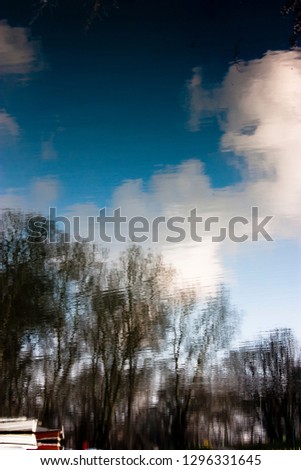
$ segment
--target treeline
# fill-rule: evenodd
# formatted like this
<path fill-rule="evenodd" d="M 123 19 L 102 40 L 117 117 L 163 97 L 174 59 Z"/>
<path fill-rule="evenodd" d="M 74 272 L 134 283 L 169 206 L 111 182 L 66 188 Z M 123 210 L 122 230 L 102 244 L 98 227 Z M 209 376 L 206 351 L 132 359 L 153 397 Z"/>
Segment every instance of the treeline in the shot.
<path fill-rule="evenodd" d="M 65 425 L 68 447 L 79 449 L 83 447 L 135 449 L 182 449 L 210 447 L 295 447 L 301 444 L 301 368 L 299 348 L 290 330 L 274 330 L 254 344 L 246 345 L 231 351 L 231 341 L 236 331 L 239 317 L 225 286 L 220 286 L 216 292 L 200 301 L 193 289 L 177 287 L 175 274 L 159 255 L 131 246 L 113 262 L 107 252 L 89 244 L 65 243 L 64 237 L 53 226 L 47 229 L 55 232 L 55 243 L 28 242 L 31 215 L 6 210 L 1 216 L 0 304 L 0 417 L 34 416 L 50 427 Z M 35 220 L 35 229 L 39 224 L 38 216 Z"/>

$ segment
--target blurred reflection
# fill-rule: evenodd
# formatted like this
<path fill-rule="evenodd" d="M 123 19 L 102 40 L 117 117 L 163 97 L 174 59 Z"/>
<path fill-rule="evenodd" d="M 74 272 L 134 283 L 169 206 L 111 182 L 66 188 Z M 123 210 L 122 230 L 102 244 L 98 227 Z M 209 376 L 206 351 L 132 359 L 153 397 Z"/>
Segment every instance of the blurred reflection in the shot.
<path fill-rule="evenodd" d="M 66 448 L 202 449 L 208 448 L 301 448 L 300 282 L 301 174 L 301 100 L 300 1 L 251 0 L 223 2 L 79 0 L 75 2 L 9 0 L 0 6 L 0 418 L 36 418 L 50 429 L 66 429 Z M 280 3 L 285 3 L 282 12 L 296 18 L 290 49 L 286 51 L 292 31 L 280 13 Z M 288 28 L 281 40 L 280 28 Z"/>
<path fill-rule="evenodd" d="M 193 448 L 295 448 L 300 445 L 301 398 L 300 393 L 301 368 L 299 346 L 290 329 L 273 330 L 256 341 L 231 350 L 231 341 L 237 331 L 240 316 L 231 303 L 228 291 L 221 285 L 213 295 L 201 299 L 190 286 L 180 289 L 174 284 L 175 272 L 166 265 L 163 258 L 136 246 L 129 247 L 114 263 L 94 245 L 62 242 L 58 231 L 56 243 L 28 243 L 26 219 L 31 216 L 15 212 L 5 212 L 2 217 L 3 238 L 0 270 L 1 292 L 0 354 L 1 365 L 0 386 L 0 415 L 16 417 L 24 415 L 36 416 L 48 426 L 59 428 L 64 421 L 67 447 L 166 449 Z"/>

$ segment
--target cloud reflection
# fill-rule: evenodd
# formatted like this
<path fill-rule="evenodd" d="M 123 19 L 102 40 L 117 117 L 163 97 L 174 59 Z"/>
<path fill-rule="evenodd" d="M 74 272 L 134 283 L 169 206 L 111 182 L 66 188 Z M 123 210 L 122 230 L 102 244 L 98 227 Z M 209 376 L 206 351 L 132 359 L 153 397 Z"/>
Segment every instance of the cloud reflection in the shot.
<path fill-rule="evenodd" d="M 43 66 L 39 52 L 39 41 L 33 41 L 30 37 L 29 30 L 23 27 L 12 27 L 5 21 L 0 21 L 0 75 L 13 75 L 18 74 L 23 75 L 31 73 L 41 69 Z"/>

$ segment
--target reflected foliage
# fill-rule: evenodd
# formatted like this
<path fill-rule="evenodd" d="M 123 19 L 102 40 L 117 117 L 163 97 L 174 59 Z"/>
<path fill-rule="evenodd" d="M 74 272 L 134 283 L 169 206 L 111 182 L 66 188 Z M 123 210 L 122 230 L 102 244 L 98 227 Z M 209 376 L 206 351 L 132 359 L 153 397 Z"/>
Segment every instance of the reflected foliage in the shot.
<path fill-rule="evenodd" d="M 177 288 L 175 274 L 159 255 L 131 246 L 113 262 L 105 251 L 89 244 L 67 243 L 46 220 L 36 215 L 34 220 L 54 235 L 52 244 L 48 239 L 33 243 L 28 240 L 33 215 L 7 211 L 1 215 L 0 309 L 0 416 L 16 417 L 23 415 L 38 417 L 48 427 L 65 426 L 68 447 L 79 449 L 83 447 L 145 449 L 252 448 L 295 448 L 300 446 L 301 396 L 301 368 L 299 347 L 290 330 L 273 330 L 253 344 L 246 344 L 235 350 L 229 349 L 238 321 L 236 309 L 232 306 L 228 290 L 223 285 L 212 295 L 200 300 L 193 288 Z"/>
<path fill-rule="evenodd" d="M 259 430 L 261 440 L 267 439 L 272 445 L 283 444 L 291 447 L 296 445 L 296 435 L 300 436 L 300 357 L 298 361 L 296 345 L 291 330 L 274 330 L 268 337 L 259 340 L 257 344 L 243 347 L 239 350 L 231 353 L 230 361 L 235 373 L 241 392 L 245 399 L 246 408 L 253 417 L 253 431 L 256 425 Z"/>

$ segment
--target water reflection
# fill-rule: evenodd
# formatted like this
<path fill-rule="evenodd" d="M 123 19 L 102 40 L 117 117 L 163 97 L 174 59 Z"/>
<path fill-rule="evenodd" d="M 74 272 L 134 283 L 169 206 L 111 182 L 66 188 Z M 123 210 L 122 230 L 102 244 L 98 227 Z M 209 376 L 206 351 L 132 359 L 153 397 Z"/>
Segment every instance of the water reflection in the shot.
<path fill-rule="evenodd" d="M 174 285 L 175 272 L 168 267 L 162 258 L 133 245 L 112 264 L 105 254 L 89 244 L 44 243 L 28 243 L 24 222 L 26 216 L 13 212 L 3 214 L 4 239 L 2 243 L 0 355 L 1 360 L 0 413 L 4 416 L 34 415 L 53 428 L 59 428 L 63 420 L 66 430 L 67 446 L 77 448 L 88 446 L 100 448 L 158 448 L 177 449 L 182 448 L 295 447 L 300 445 L 300 387 L 301 373 L 299 345 L 290 329 L 272 330 L 255 342 L 231 350 L 231 340 L 236 334 L 239 322 L 239 313 L 232 303 L 229 291 L 221 285 L 213 295 L 199 299 L 199 294 L 190 286 L 180 289 Z"/>
<path fill-rule="evenodd" d="M 67 2 L 55 2 L 62 22 L 52 30 L 55 17 L 32 15 L 30 30 L 22 7 L 19 14 L 0 10 L 0 80 L 3 91 L 0 97 L 0 141 L 1 163 L 0 225 L 1 247 L 0 270 L 0 417 L 38 417 L 48 428 L 66 427 L 66 447 L 129 448 L 296 448 L 301 445 L 300 348 L 300 291 L 301 107 L 301 53 L 298 47 L 288 50 L 278 42 L 277 28 L 264 23 L 264 38 L 274 37 L 277 50 L 265 41 L 257 48 L 257 28 L 263 2 L 236 2 L 235 15 L 232 4 L 204 6 L 202 2 L 153 2 L 149 12 L 143 2 L 124 2 L 97 26 L 78 1 L 70 20 Z M 245 32 L 246 17 L 252 26 L 248 41 L 238 39 L 241 26 Z M 295 13 L 299 27 L 298 2 L 288 2 L 285 9 Z M 271 24 L 279 13 L 271 0 L 268 18 Z M 45 13 L 54 2 L 42 2 Z M 104 7 L 91 1 L 96 13 Z M 83 33 L 83 20 L 90 31 Z"/>

